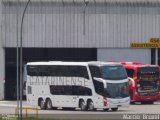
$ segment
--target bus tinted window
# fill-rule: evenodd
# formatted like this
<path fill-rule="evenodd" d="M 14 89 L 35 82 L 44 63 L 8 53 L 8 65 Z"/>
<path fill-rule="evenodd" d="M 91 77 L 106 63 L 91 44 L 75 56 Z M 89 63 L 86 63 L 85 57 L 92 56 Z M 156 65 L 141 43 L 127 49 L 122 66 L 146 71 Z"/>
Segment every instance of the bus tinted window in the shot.
<path fill-rule="evenodd" d="M 91 72 L 92 77 L 95 77 L 100 78 L 101 76 L 100 68 L 96 66 L 89 66 L 89 68 Z"/>
<path fill-rule="evenodd" d="M 102 76 L 104 79 L 115 80 L 119 80 L 126 79 L 128 77 L 125 69 L 121 66 L 102 66 L 101 68 L 102 72 Z"/>
<path fill-rule="evenodd" d="M 72 86 L 72 92 L 73 94 L 71 95 L 87 95 L 91 96 L 92 94 L 92 93 L 91 89 L 86 87 L 80 86 Z"/>
<path fill-rule="evenodd" d="M 108 98 L 124 98 L 129 96 L 129 89 L 128 82 L 124 83 L 114 83 L 116 84 L 111 83 L 107 83 L 107 88 L 105 88 L 105 93 Z"/>
<path fill-rule="evenodd" d="M 104 95 L 104 86 L 103 82 L 100 82 L 93 79 L 93 83 L 95 88 L 96 93 L 100 95 Z"/>
<path fill-rule="evenodd" d="M 129 77 L 133 78 L 134 72 L 134 70 L 132 69 L 127 69 L 126 67 L 126 71 L 128 76 Z"/>
<path fill-rule="evenodd" d="M 34 76 L 38 76 L 38 67 L 36 66 L 27 66 L 27 75 Z"/>
<path fill-rule="evenodd" d="M 41 65 L 37 66 L 28 66 L 27 69 L 28 72 L 26 73 L 30 76 L 50 76 L 65 77 L 82 77 L 88 79 L 89 79 L 88 72 L 87 73 L 87 68 L 84 66 L 44 66 Z"/>
<path fill-rule="evenodd" d="M 51 94 L 56 95 L 83 95 L 83 96 L 87 95 L 91 96 L 92 94 L 92 93 L 91 89 L 86 87 L 80 86 L 71 86 L 57 85 L 52 85 L 51 84 L 50 89 Z"/>
<path fill-rule="evenodd" d="M 37 66 L 38 70 L 38 76 L 48 76 L 49 75 L 48 68 L 47 66 Z"/>

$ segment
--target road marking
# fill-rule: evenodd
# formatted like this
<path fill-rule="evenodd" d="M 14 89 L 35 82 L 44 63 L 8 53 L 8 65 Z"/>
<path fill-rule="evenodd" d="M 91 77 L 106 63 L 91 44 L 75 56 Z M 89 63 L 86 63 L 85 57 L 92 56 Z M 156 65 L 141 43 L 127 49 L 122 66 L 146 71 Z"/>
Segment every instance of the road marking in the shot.
<path fill-rule="evenodd" d="M 5 107 L 16 107 L 17 105 L 4 104 L 0 104 L 0 106 Z"/>
<path fill-rule="evenodd" d="M 12 105 L 14 104 L 10 105 L 12 104 L 0 104 L 1 107 L 17 107 L 17 105 Z M 23 105 L 23 107 L 30 107 L 32 106 Z"/>

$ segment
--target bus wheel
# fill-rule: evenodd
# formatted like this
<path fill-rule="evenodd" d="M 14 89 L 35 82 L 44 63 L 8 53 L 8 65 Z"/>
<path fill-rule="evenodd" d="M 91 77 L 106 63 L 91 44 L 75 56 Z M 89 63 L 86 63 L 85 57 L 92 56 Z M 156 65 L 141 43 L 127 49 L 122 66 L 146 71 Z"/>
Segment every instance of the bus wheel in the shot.
<path fill-rule="evenodd" d="M 46 109 L 50 110 L 54 107 L 52 107 L 52 103 L 50 99 L 47 99 L 46 104 Z"/>
<path fill-rule="evenodd" d="M 111 108 L 112 111 L 117 111 L 119 109 L 117 108 Z"/>
<path fill-rule="evenodd" d="M 46 107 L 45 103 L 43 99 L 40 99 L 39 104 L 41 110 L 45 110 L 46 108 Z"/>
<path fill-rule="evenodd" d="M 80 109 L 83 111 L 87 110 L 86 109 L 86 106 L 84 100 L 80 100 L 79 105 Z"/>
<path fill-rule="evenodd" d="M 87 108 L 89 111 L 93 111 L 94 110 L 94 106 L 93 101 L 89 100 L 91 101 L 88 101 L 87 106 Z"/>

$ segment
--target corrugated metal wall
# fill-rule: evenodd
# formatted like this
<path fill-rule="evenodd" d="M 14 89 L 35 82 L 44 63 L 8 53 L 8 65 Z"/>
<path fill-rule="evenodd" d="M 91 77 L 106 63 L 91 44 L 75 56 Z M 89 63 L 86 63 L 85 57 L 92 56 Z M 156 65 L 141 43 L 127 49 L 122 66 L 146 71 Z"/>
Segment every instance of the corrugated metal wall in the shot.
<path fill-rule="evenodd" d="M 23 46 L 26 47 L 83 47 L 87 47 L 108 48 L 112 48 L 116 47 L 121 48 L 126 48 L 130 47 L 130 42 L 148 42 L 150 38 L 155 37 L 160 37 L 160 4 L 152 3 L 154 4 L 148 2 L 144 3 L 140 2 L 141 3 L 136 2 L 132 3 L 123 1 L 125 3 L 112 2 L 107 2 L 107 0 L 101 0 L 101 2 L 94 0 L 89 0 L 89 4 L 85 9 L 85 5 L 82 0 L 78 0 L 78 2 L 75 0 L 63 0 L 63 2 L 57 2 L 61 0 L 53 0 L 54 2 L 49 1 L 51 0 L 38 2 L 34 0 L 29 6 L 26 15 L 24 23 L 23 40 Z M 16 20 L 16 12 L 17 4 L 16 0 L 10 0 L 3 2 L 2 13 L 3 22 L 2 23 L 2 39 L 4 47 L 16 47 L 17 35 L 16 31 L 17 27 Z M 21 14 L 24 8 L 24 2 L 18 2 L 19 26 L 20 27 Z M 84 8 L 85 10 L 85 16 L 84 15 Z"/>

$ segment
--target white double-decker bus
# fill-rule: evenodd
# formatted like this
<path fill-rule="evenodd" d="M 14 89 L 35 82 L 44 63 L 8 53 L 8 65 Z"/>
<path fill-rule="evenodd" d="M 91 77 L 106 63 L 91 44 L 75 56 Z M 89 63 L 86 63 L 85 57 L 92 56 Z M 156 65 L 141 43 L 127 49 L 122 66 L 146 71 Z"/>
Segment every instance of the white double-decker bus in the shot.
<path fill-rule="evenodd" d="M 72 109 L 79 108 L 82 110 L 90 110 L 90 111 L 98 109 L 117 111 L 119 107 L 124 106 L 128 106 L 130 102 L 129 92 L 128 79 L 127 74 L 125 70 L 121 64 L 108 62 L 69 62 L 53 61 L 48 62 L 34 62 L 28 63 L 26 68 L 27 76 L 26 89 L 27 101 L 32 105 L 38 105 L 42 109 L 55 109 L 60 107 L 65 109 L 67 108 Z"/>

